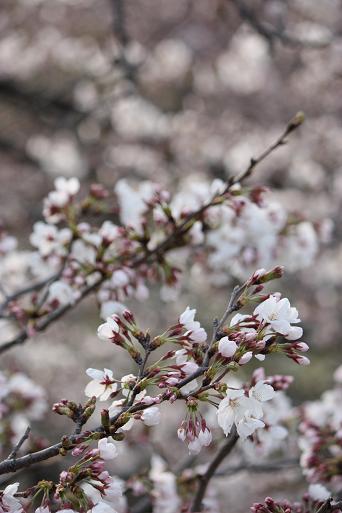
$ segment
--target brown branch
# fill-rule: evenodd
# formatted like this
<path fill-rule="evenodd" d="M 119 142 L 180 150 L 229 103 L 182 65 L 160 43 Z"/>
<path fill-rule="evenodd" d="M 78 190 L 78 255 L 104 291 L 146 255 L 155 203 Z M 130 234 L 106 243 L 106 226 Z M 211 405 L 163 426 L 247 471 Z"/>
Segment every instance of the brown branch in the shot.
<path fill-rule="evenodd" d="M 231 177 L 228 181 L 225 190 L 221 193 L 216 195 L 203 205 L 196 211 L 189 214 L 175 229 L 173 233 L 152 250 L 145 249 L 144 254 L 125 264 L 136 268 L 142 264 L 148 262 L 152 256 L 157 262 L 166 252 L 175 247 L 177 240 L 185 236 L 191 228 L 194 221 L 198 219 L 210 208 L 221 203 L 229 192 L 232 186 L 242 182 L 249 177 L 257 166 L 278 148 L 287 143 L 286 138 L 304 122 L 304 115 L 299 112 L 288 124 L 282 135 L 270 146 L 256 158 L 252 158 L 245 171 L 238 175 Z M 40 321 L 37 321 L 34 329 L 38 332 L 44 331 L 49 325 L 61 317 L 80 302 L 100 285 L 107 278 L 103 274 L 100 279 L 90 286 L 87 286 L 73 305 L 68 304 L 60 307 Z M 0 354 L 13 347 L 24 343 L 30 337 L 26 328 L 19 333 L 16 337 L 0 346 Z M 207 364 L 212 345 L 215 341 L 214 336 L 208 348 L 204 363 L 204 368 Z"/>
<path fill-rule="evenodd" d="M 9 304 L 11 302 L 19 298 L 24 295 L 37 291 L 41 289 L 52 282 L 59 279 L 63 271 L 61 270 L 49 277 L 16 291 L 11 294 L 7 294 L 4 302 L 0 307 L 0 315 Z"/>
<path fill-rule="evenodd" d="M 236 428 L 234 427 L 231 432 L 224 444 L 223 444 L 212 461 L 209 465 L 205 473 L 199 477 L 199 483 L 197 491 L 193 502 L 190 509 L 190 513 L 197 513 L 201 511 L 203 504 L 203 500 L 205 496 L 206 491 L 210 481 L 215 474 L 218 468 L 225 458 L 230 454 L 236 443 L 239 438 L 237 434 Z"/>
<path fill-rule="evenodd" d="M 331 44 L 333 39 L 318 41 L 312 41 L 299 38 L 291 34 L 284 30 L 277 29 L 265 22 L 261 22 L 255 14 L 253 10 L 248 7 L 242 0 L 227 0 L 233 3 L 239 14 L 240 18 L 248 23 L 251 28 L 262 36 L 270 45 L 272 47 L 275 41 L 277 40 L 285 46 L 298 47 L 303 47 L 315 49 L 321 49 L 325 48 Z"/>
<path fill-rule="evenodd" d="M 261 473 L 265 473 L 277 471 L 281 471 L 285 469 L 291 468 L 295 468 L 299 466 L 299 461 L 296 459 L 290 459 L 288 460 L 284 460 L 269 462 L 261 464 L 247 463 L 243 463 L 239 465 L 231 466 L 226 469 L 222 469 L 222 470 L 215 473 L 215 477 L 218 477 L 234 475 L 238 472 L 242 472 L 244 471 L 248 472 Z"/>
<path fill-rule="evenodd" d="M 17 459 L 17 458 L 10 457 L 0 463 L 0 475 L 9 472 L 16 472 L 17 470 L 51 458 L 59 454 L 60 450 L 63 446 L 62 441 L 49 447 Z M 219 328 L 223 325 L 227 318 L 228 314 L 227 312 L 236 310 L 236 302 L 247 285 L 246 284 L 235 288 L 229 301 L 228 306 L 217 326 Z M 193 373 L 179 382 L 175 388 L 180 389 L 193 380 L 202 375 L 208 370 L 210 358 L 209 351 L 205 358 L 205 365 L 200 367 Z M 131 414 L 149 408 L 148 404 L 139 404 L 134 405 L 129 402 L 123 409 L 109 420 L 113 426 L 122 414 Z M 52 322 L 51 315 L 54 315 L 54 319 L 59 318 L 70 305 L 65 305 L 64 307 L 57 310 L 48 316 L 48 319 L 44 319 L 45 326 Z M 76 442 L 81 438 L 83 433 L 75 432 L 68 438 L 69 445 Z M 150 352 L 147 348 L 144 361 L 139 368 L 139 376 L 143 378 L 144 369 Z M 107 436 L 102 425 L 95 429 L 92 433 L 101 433 L 105 436 Z M 162 402 L 170 398 L 167 390 L 161 398 Z M 44 329 L 44 325 L 40 325 L 41 330 Z M 96 283 L 91 286 L 95 287 L 99 284 Z M 89 436 L 92 436 L 90 431 Z"/>
<path fill-rule="evenodd" d="M 24 443 L 29 437 L 31 430 L 32 429 L 28 426 L 25 431 L 24 433 L 12 450 L 7 459 L 8 460 L 15 460 L 18 452 Z"/>
<path fill-rule="evenodd" d="M 112 8 L 113 14 L 113 23 L 114 33 L 117 39 L 123 47 L 127 46 L 129 41 L 129 37 L 126 28 L 126 23 L 125 0 L 110 0 Z"/>
<path fill-rule="evenodd" d="M 232 178 L 228 183 L 230 186 L 243 181 L 251 175 L 255 168 L 277 149 L 287 144 L 287 137 L 299 127 L 303 123 L 305 118 L 303 112 L 298 112 L 290 121 L 286 127 L 284 131 L 276 141 L 272 144 L 256 158 L 251 158 L 250 162 L 246 169 L 240 174 Z"/>

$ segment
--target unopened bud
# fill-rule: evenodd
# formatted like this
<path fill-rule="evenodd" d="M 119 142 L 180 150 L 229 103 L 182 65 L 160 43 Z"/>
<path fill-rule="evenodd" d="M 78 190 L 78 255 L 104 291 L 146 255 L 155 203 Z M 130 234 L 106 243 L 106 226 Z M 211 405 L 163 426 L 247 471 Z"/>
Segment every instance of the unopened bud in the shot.
<path fill-rule="evenodd" d="M 292 118 L 287 127 L 286 133 L 288 134 L 290 133 L 301 125 L 305 120 L 305 116 L 303 112 L 302 111 L 298 111 L 295 116 Z"/>
<path fill-rule="evenodd" d="M 108 432 L 110 428 L 110 420 L 109 413 L 108 409 L 103 409 L 101 412 L 101 424 L 106 432 Z"/>
<path fill-rule="evenodd" d="M 109 195 L 108 191 L 100 184 L 96 183 L 94 183 L 90 185 L 90 189 L 89 192 L 90 196 L 91 196 L 96 199 L 104 199 L 108 197 Z"/>

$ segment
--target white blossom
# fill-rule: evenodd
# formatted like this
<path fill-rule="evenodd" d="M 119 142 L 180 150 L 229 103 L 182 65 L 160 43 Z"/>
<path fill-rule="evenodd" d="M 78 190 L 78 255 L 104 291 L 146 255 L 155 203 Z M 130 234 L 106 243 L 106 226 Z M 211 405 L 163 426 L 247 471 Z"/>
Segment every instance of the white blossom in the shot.
<path fill-rule="evenodd" d="M 226 396 L 220 403 L 217 412 L 218 424 L 223 430 L 226 437 L 230 432 L 234 423 L 240 437 L 245 438 L 253 434 L 255 430 L 264 427 L 264 423 L 261 420 L 263 413 L 262 402 L 267 401 L 273 398 L 275 393 L 273 388 L 260 380 L 255 386 L 250 389 L 247 397 L 243 389 L 234 390 L 228 388 Z"/>
<path fill-rule="evenodd" d="M 59 280 L 52 283 L 49 287 L 47 302 L 58 301 L 61 305 L 74 304 L 76 297 L 75 293 L 71 287 L 66 283 Z"/>
<path fill-rule="evenodd" d="M 78 179 L 74 177 L 68 179 L 68 178 L 63 177 L 59 177 L 55 179 L 54 183 L 56 190 L 64 193 L 68 195 L 69 196 L 74 196 L 78 192 L 80 187 L 80 183 Z"/>
<path fill-rule="evenodd" d="M 115 458 L 117 456 L 118 452 L 117 448 L 113 442 L 111 438 L 103 438 L 98 441 L 98 448 L 100 457 L 104 460 L 111 460 Z"/>
<path fill-rule="evenodd" d="M 71 229 L 65 228 L 58 230 L 56 226 L 39 221 L 33 225 L 33 232 L 30 237 L 31 244 L 37 248 L 42 257 L 50 256 L 53 253 L 62 256 L 66 255 L 66 246 L 70 241 L 72 237 Z"/>
<path fill-rule="evenodd" d="M 323 501 L 325 501 L 331 497 L 331 493 L 321 484 L 311 484 L 308 489 L 309 497 L 315 501 L 325 502 Z"/>
<path fill-rule="evenodd" d="M 23 511 L 23 508 L 19 500 L 13 496 L 17 493 L 19 486 L 18 482 L 6 486 L 0 501 L 0 507 L 3 511 L 11 513 L 18 513 Z M 3 506 L 1 507 L 1 502 Z"/>
<path fill-rule="evenodd" d="M 301 327 L 292 327 L 291 324 L 300 322 L 297 309 L 291 306 L 289 300 L 286 298 L 279 299 L 274 295 L 270 295 L 268 299 L 259 304 L 254 311 L 254 314 L 258 320 L 268 323 L 272 330 L 283 335 L 290 340 L 295 340 L 301 337 L 303 332 Z"/>
<path fill-rule="evenodd" d="M 179 323 L 185 326 L 187 329 L 191 329 L 191 326 L 194 321 L 194 320 L 196 313 L 196 309 L 191 309 L 189 308 L 191 307 L 187 306 L 185 311 L 179 316 Z"/>
<path fill-rule="evenodd" d="M 160 412 L 159 408 L 155 406 L 152 406 L 148 408 L 144 410 L 143 410 L 141 418 L 146 425 L 149 426 L 154 426 L 159 424 L 160 420 Z"/>
<path fill-rule="evenodd" d="M 237 344 L 226 336 L 226 337 L 221 338 L 218 344 L 218 351 L 223 357 L 227 358 L 231 358 L 235 353 L 237 349 Z"/>
<path fill-rule="evenodd" d="M 111 317 L 108 317 L 105 323 L 101 324 L 98 328 L 97 333 L 98 337 L 102 340 L 112 340 L 114 336 L 115 333 L 119 333 L 119 326 L 115 320 Z"/>
<path fill-rule="evenodd" d="M 113 372 L 107 368 L 103 371 L 91 368 L 88 368 L 86 371 L 87 375 L 94 379 L 88 383 L 85 389 L 85 395 L 88 397 L 92 397 L 94 396 L 100 399 L 101 402 L 107 400 L 112 393 L 116 392 L 117 388 L 117 384 L 113 378 Z"/>

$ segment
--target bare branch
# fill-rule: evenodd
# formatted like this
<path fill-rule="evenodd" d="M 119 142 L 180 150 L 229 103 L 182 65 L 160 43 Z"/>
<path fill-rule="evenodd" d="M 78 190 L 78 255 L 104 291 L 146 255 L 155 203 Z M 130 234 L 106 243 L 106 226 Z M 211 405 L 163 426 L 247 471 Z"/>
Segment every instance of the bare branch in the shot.
<path fill-rule="evenodd" d="M 248 7 L 242 0 L 229 0 L 236 8 L 242 20 L 247 22 L 251 28 L 260 34 L 270 45 L 272 47 L 275 41 L 278 41 L 286 46 L 299 47 L 303 47 L 315 49 L 321 49 L 325 48 L 331 44 L 333 39 L 312 41 L 299 38 L 291 34 L 284 30 L 277 29 L 266 22 L 261 22 L 255 14 L 253 10 Z"/>
<path fill-rule="evenodd" d="M 280 471 L 291 468 L 295 468 L 299 466 L 299 461 L 296 459 L 291 459 L 287 460 L 282 460 L 269 462 L 261 464 L 245 463 L 239 465 L 231 466 L 215 473 L 215 477 L 227 476 L 234 475 L 238 472 L 242 472 L 244 471 L 248 472 L 261 473 L 265 473 L 277 471 Z"/>
<path fill-rule="evenodd" d="M 205 494 L 210 481 L 215 474 L 218 468 L 225 458 L 230 454 L 236 443 L 239 438 L 237 434 L 236 428 L 234 427 L 231 432 L 224 444 L 223 444 L 212 461 L 209 465 L 205 473 L 199 477 L 199 483 L 197 491 L 193 502 L 190 511 L 194 513 L 200 512 L 202 509 L 202 505 Z"/>
<path fill-rule="evenodd" d="M 10 460 L 15 460 L 18 452 L 24 443 L 28 438 L 31 431 L 31 428 L 28 426 L 20 439 L 14 447 L 7 459 Z"/>
<path fill-rule="evenodd" d="M 110 0 L 112 8 L 113 14 L 113 23 L 114 33 L 123 48 L 129 43 L 129 37 L 126 28 L 126 23 L 125 0 Z"/>

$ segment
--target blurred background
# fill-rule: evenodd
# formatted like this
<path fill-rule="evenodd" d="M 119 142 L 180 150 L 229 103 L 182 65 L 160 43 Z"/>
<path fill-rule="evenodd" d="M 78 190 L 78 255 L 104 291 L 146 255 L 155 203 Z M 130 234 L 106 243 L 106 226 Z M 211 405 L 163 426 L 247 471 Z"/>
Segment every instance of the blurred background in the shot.
<path fill-rule="evenodd" d="M 269 186 L 284 205 L 314 221 L 329 218 L 334 221 L 333 237 L 310 268 L 285 277 L 278 286 L 300 311 L 306 340 L 310 343 L 312 365 L 304 370 L 288 361 L 272 361 L 272 371 L 294 374 L 296 379 L 290 391 L 295 402 L 315 398 L 332 383 L 332 372 L 340 362 L 342 255 L 340 219 L 342 191 L 342 4 L 340 0 L 135 0 L 2 0 L 0 7 L 0 217 L 10 232 L 19 237 L 21 249 L 29 248 L 28 239 L 32 224 L 41 218 L 42 201 L 57 176 L 77 176 L 84 186 L 99 181 L 111 188 L 121 176 L 136 182 L 147 179 L 159 182 L 174 191 L 185 181 L 204 177 L 224 179 L 245 168 L 251 158 L 269 145 L 298 110 L 305 111 L 306 122 L 288 145 L 275 153 L 260 166 L 251 181 Z M 132 370 L 129 363 L 109 346 L 100 346 L 95 334 L 99 318 L 90 300 L 45 333 L 3 357 L 1 366 L 25 371 L 47 389 L 49 404 L 63 397 L 81 401 L 86 378 L 86 367 L 118 367 L 125 373 Z M 188 303 L 197 307 L 202 321 L 209 329 L 213 318 L 224 308 L 227 289 L 203 289 L 197 279 L 189 278 L 186 293 L 174 304 L 162 306 L 156 291 L 147 302 L 128 304 L 145 326 L 157 330 L 170 324 Z M 271 494 L 269 476 L 253 479 L 247 494 L 239 477 L 230 481 L 244 496 L 237 511 L 244 511 L 255 499 Z M 50 414 L 43 435 L 52 440 L 60 435 L 64 421 Z M 299 473 L 285 475 L 294 494 Z M 272 475 L 272 486 L 284 489 L 284 476 L 282 472 L 280 485 Z"/>

